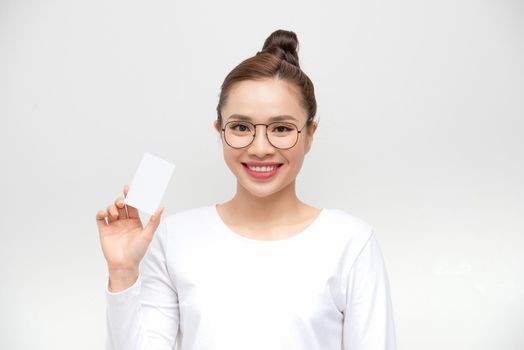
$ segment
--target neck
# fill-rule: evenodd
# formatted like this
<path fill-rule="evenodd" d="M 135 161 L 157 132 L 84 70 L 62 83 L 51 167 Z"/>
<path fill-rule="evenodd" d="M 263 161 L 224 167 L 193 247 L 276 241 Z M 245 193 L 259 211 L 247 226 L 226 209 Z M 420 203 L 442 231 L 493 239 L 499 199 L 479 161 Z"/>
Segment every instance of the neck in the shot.
<path fill-rule="evenodd" d="M 249 222 L 261 224 L 271 222 L 277 222 L 284 219 L 290 214 L 297 214 L 304 205 L 298 198 L 295 191 L 295 180 L 283 189 L 268 196 L 262 197 L 257 196 L 248 191 L 237 181 L 237 191 L 235 195 L 227 204 L 236 214 Z"/>

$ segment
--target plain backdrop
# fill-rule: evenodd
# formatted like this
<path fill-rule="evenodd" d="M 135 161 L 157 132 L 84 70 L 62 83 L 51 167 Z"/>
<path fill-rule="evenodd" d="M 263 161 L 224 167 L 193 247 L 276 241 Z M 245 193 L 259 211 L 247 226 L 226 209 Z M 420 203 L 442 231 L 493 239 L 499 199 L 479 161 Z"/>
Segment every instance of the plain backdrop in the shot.
<path fill-rule="evenodd" d="M 221 83 L 232 68 L 261 49 L 266 36 L 278 28 L 298 33 L 301 66 L 315 84 L 319 126 L 312 148 L 297 179 L 297 195 L 313 206 L 343 209 L 375 226 L 390 278 L 399 350 L 524 350 L 524 120 L 524 3 L 518 0 L 366 1 L 217 1 L 14 1 L 0 0 L 0 349 L 103 349 L 106 334 L 105 293 L 107 273 L 95 221 L 96 212 L 107 207 L 120 194 L 123 185 L 130 182 L 142 156 L 147 151 L 177 164 L 162 204 L 166 207 L 164 217 L 192 207 L 224 202 L 234 195 L 236 180 L 223 161 L 221 141 L 212 126 Z"/>

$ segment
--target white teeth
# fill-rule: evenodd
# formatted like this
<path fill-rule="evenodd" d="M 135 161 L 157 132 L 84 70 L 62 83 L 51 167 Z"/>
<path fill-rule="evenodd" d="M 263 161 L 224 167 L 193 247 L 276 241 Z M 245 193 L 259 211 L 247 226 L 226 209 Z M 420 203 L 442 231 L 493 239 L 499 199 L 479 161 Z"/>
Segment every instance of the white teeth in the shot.
<path fill-rule="evenodd" d="M 253 167 L 249 166 L 249 169 L 253 171 L 260 172 L 268 172 L 273 171 L 276 167 L 277 166 L 265 167 L 267 166 L 259 167 Z"/>

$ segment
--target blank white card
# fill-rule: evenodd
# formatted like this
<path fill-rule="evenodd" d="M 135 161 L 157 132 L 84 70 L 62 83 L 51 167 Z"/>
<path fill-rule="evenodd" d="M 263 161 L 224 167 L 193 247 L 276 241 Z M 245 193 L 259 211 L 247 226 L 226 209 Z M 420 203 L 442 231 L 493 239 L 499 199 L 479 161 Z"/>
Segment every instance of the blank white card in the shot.
<path fill-rule="evenodd" d="M 175 166 L 176 165 L 146 152 L 143 156 L 135 175 L 132 181 L 127 195 L 125 199 L 125 203 L 151 215 L 156 211 L 160 205 L 161 201 L 172 175 Z"/>

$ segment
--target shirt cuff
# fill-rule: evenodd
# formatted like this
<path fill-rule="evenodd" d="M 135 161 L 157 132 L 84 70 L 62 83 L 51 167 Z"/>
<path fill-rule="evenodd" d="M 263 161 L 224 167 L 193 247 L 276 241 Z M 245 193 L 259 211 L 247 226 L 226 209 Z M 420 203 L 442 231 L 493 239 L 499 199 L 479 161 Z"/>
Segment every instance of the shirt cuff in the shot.
<path fill-rule="evenodd" d="M 141 275 L 139 274 L 135 282 L 131 286 L 126 289 L 117 292 L 113 292 L 109 290 L 109 277 L 108 279 L 105 290 L 107 300 L 113 302 L 123 302 L 139 295 L 141 284 Z"/>

